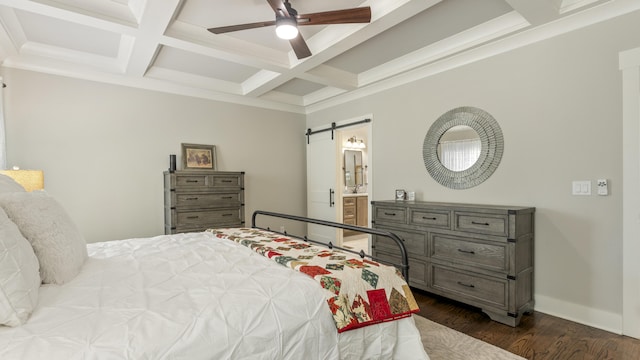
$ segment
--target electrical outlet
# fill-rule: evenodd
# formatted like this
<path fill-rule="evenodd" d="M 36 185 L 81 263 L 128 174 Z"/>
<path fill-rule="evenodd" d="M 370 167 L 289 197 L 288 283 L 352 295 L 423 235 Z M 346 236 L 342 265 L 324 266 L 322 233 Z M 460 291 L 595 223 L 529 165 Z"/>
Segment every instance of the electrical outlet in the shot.
<path fill-rule="evenodd" d="M 285 232 L 285 227 L 286 226 L 282 225 L 280 227 L 280 232 L 283 233 Z"/>

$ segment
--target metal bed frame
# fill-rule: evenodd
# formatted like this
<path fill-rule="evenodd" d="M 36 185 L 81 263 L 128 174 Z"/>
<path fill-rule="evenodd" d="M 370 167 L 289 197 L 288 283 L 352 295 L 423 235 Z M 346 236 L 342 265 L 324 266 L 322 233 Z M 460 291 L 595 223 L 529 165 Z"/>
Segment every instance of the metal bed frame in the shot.
<path fill-rule="evenodd" d="M 266 230 L 287 236 L 296 238 L 308 242 L 325 246 L 331 249 L 337 249 L 358 255 L 363 259 L 367 257 L 375 261 L 395 266 L 401 271 L 405 281 L 409 282 L 409 266 L 406 248 L 404 244 L 404 240 L 392 232 L 384 231 L 377 229 L 362 227 L 334 222 L 280 213 L 257 210 L 253 212 L 251 228 Z M 332 242 L 327 243 L 307 238 L 307 235 L 301 236 L 273 230 L 268 227 L 264 228 L 256 225 L 256 219 L 258 215 L 274 217 L 331 227 L 350 230 L 368 234 L 386 237 L 392 239 L 398 245 L 400 252 L 400 264 L 393 263 L 386 260 L 382 260 L 367 254 L 362 250 L 358 252 L 334 245 Z"/>

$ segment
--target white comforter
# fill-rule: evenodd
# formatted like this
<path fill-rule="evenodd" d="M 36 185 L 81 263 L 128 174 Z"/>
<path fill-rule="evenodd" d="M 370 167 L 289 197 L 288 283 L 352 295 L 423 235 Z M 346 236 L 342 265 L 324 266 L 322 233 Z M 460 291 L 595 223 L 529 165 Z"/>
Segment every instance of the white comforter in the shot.
<path fill-rule="evenodd" d="M 279 265 L 232 241 L 218 239 L 209 233 L 195 233 L 88 244 L 89 258 L 76 278 L 63 286 L 45 285 L 40 289 L 38 306 L 26 324 L 18 328 L 0 327 L 0 359 L 189 359 L 404 359 L 427 359 L 412 317 L 349 331 L 338 335 L 320 286 L 310 277 Z"/>

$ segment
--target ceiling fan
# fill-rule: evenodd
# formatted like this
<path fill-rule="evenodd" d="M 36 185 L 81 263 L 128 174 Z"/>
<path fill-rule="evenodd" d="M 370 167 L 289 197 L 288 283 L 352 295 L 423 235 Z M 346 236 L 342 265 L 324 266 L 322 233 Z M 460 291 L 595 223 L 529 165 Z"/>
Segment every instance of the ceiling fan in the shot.
<path fill-rule="evenodd" d="M 275 13 L 275 20 L 260 22 L 235 25 L 210 28 L 206 29 L 214 34 L 218 34 L 236 31 L 263 27 L 275 25 L 278 37 L 289 40 L 292 47 L 298 59 L 306 58 L 312 55 L 302 35 L 298 31 L 297 27 L 304 25 L 322 25 L 335 24 L 358 23 L 369 23 L 371 19 L 371 11 L 370 7 L 363 7 L 305 14 L 299 14 L 291 5 L 288 0 L 266 0 L 273 9 Z"/>

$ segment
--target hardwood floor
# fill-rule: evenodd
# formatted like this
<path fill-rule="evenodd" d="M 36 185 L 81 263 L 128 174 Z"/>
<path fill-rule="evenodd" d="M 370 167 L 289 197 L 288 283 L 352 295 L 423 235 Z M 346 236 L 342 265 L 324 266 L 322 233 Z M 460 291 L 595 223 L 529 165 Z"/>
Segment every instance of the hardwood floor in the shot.
<path fill-rule="evenodd" d="M 599 360 L 603 359 L 620 360 L 640 360 L 640 340 L 612 333 L 538 312 L 524 315 L 519 326 L 514 328 L 491 320 L 479 309 L 413 288 L 414 296 L 420 307 L 419 315 L 473 337 L 492 344 L 530 360 Z"/>

